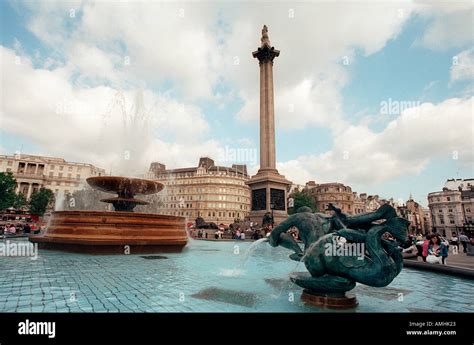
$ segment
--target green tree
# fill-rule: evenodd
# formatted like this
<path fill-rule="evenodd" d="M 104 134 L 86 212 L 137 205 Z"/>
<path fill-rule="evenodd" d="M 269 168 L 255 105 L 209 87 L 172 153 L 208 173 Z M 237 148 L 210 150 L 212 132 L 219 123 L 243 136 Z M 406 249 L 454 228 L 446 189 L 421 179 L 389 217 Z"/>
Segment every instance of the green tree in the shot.
<path fill-rule="evenodd" d="M 314 213 L 316 211 L 316 207 L 314 199 L 310 196 L 302 192 L 295 192 L 290 195 L 290 197 L 294 199 L 294 207 L 290 208 L 289 207 L 288 213 L 291 214 L 296 213 L 297 210 L 301 207 L 305 206 L 311 208 Z"/>
<path fill-rule="evenodd" d="M 54 196 L 53 192 L 49 189 L 43 187 L 33 193 L 32 193 L 29 204 L 29 212 L 34 215 L 38 215 L 41 216 L 45 214 L 47 208 L 51 206 L 54 202 Z"/>
<path fill-rule="evenodd" d="M 11 172 L 0 172 L 0 210 L 4 210 L 8 208 L 13 206 L 16 198 L 16 194 L 15 191 L 17 183 Z"/>
<path fill-rule="evenodd" d="M 14 201 L 12 206 L 16 209 L 20 209 L 27 205 L 27 201 L 25 196 L 23 194 L 19 193 L 20 194 L 15 195 Z"/>

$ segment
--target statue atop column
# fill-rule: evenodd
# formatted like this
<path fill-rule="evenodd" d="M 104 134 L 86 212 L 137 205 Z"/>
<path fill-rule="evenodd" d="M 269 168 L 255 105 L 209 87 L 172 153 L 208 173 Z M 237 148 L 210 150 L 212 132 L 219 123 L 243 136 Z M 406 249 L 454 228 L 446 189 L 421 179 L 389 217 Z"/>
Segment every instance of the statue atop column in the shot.
<path fill-rule="evenodd" d="M 279 56 L 280 52 L 281 51 L 277 50 L 273 47 L 271 45 L 268 34 L 268 28 L 265 24 L 262 29 L 261 45 L 256 51 L 252 53 L 254 58 L 258 58 L 260 64 L 267 62 L 269 62 L 273 63 L 274 58 Z"/>
<path fill-rule="evenodd" d="M 265 25 L 264 24 L 262 31 L 261 43 L 261 47 L 268 46 L 266 47 L 271 47 L 271 45 L 268 34 L 268 27 Z"/>

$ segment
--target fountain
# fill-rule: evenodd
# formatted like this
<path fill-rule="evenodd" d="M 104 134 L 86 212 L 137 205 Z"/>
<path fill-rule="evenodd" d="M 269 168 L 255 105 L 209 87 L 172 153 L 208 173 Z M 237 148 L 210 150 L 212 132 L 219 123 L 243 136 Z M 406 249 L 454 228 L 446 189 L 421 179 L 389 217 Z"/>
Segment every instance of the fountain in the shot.
<path fill-rule="evenodd" d="M 44 234 L 30 236 L 30 241 L 38 244 L 40 248 L 92 253 L 110 254 L 115 253 L 125 254 L 167 252 L 180 252 L 187 243 L 187 233 L 185 227 L 185 218 L 173 216 L 133 212 L 135 206 L 149 204 L 145 201 L 135 198 L 135 194 L 152 194 L 157 193 L 163 189 L 163 185 L 159 182 L 143 179 L 113 176 L 88 177 L 87 182 L 92 188 L 109 193 L 117 194 L 117 196 L 100 200 L 103 202 L 112 204 L 116 211 L 56 211 L 52 213 L 51 222 Z"/>

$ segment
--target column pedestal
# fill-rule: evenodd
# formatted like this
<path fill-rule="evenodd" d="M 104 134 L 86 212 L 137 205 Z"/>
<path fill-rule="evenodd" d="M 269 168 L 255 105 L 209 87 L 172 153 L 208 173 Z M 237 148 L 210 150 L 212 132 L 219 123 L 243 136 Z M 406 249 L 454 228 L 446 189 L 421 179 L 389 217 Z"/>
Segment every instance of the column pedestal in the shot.
<path fill-rule="evenodd" d="M 271 205 L 274 204 L 273 215 L 275 225 L 283 221 L 288 217 L 287 210 L 287 195 L 291 182 L 289 181 L 275 169 L 274 171 L 263 171 L 261 170 L 248 181 L 246 183 L 251 189 L 251 210 L 249 214 L 250 220 L 259 224 L 261 224 L 264 216 L 267 212 L 272 213 Z"/>

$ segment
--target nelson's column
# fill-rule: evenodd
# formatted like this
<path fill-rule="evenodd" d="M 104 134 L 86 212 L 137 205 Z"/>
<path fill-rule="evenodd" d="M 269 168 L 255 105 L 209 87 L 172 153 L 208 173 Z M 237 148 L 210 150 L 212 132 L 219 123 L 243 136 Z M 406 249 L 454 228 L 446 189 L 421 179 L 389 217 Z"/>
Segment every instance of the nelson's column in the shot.
<path fill-rule="evenodd" d="M 284 176 L 279 174 L 276 168 L 275 139 L 274 108 L 273 75 L 273 62 L 274 58 L 279 56 L 280 51 L 271 46 L 266 25 L 264 25 L 262 32 L 261 45 L 258 50 L 252 53 L 254 58 L 259 59 L 260 77 L 260 168 L 257 173 L 246 183 L 251 189 L 251 206 L 250 217 L 251 221 L 261 224 L 263 216 L 268 212 L 273 213 L 275 223 L 279 223 L 283 220 L 287 218 L 287 193 L 291 184 Z"/>

